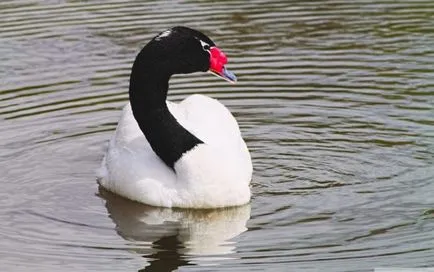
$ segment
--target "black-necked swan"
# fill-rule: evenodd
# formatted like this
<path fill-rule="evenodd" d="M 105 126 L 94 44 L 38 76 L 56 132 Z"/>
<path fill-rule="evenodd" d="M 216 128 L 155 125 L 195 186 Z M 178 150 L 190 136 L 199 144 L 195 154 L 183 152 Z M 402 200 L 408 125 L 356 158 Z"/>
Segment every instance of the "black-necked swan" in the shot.
<path fill-rule="evenodd" d="M 225 55 L 210 38 L 198 31 L 185 27 L 178 26 L 165 31 L 153 38 L 138 54 L 132 67 L 129 89 L 129 102 L 124 108 L 115 133 L 112 138 L 98 174 L 98 183 L 108 190 L 132 200 L 155 206 L 191 208 L 213 208 L 242 205 L 249 202 L 251 193 L 249 185 L 252 177 L 252 166 L 250 154 L 241 134 L 236 120 L 225 106 L 216 100 L 203 95 L 194 94 L 177 104 L 166 101 L 170 77 L 175 74 L 184 74 L 202 71 L 209 71 L 231 82 L 236 82 L 235 76 L 224 67 L 228 60 Z"/>

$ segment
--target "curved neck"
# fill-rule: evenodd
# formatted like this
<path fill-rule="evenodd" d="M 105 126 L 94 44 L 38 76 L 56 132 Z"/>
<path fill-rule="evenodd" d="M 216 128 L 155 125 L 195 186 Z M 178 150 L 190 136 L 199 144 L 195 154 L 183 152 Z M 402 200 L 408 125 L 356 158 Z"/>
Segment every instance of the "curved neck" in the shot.
<path fill-rule="evenodd" d="M 186 152 L 203 142 L 192 134 L 182 126 L 170 112 L 167 106 L 166 101 L 169 81 L 171 73 L 164 69 L 164 65 L 158 65 L 149 58 L 145 58 L 143 51 L 136 58 L 133 66 L 130 78 L 129 97 L 133 114 L 140 128 L 154 151 L 167 165 L 173 169 L 176 161 Z"/>

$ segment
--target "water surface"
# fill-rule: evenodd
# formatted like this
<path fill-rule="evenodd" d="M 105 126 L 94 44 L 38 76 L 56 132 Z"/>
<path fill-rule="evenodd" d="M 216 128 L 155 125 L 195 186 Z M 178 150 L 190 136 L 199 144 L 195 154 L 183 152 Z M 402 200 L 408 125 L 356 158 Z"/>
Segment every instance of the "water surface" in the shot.
<path fill-rule="evenodd" d="M 89 1 L 22 0 L 0 1 L 0 271 L 139 271 L 230 271 L 371 271 L 376 267 L 434 267 L 434 2 L 428 0 L 412 1 L 219 1 Z M 254 166 L 251 204 L 239 208 L 205 211 L 153 208 L 128 201 L 99 189 L 95 181 L 95 174 L 127 98 L 129 71 L 135 55 L 148 40 L 161 31 L 175 25 L 187 25 L 207 33 L 229 56 L 229 66 L 238 76 L 239 84 L 231 85 L 207 74 L 177 76 L 172 79 L 169 99 L 179 101 L 192 93 L 202 93 L 218 99 L 230 109 L 237 119 L 252 155 Z"/>

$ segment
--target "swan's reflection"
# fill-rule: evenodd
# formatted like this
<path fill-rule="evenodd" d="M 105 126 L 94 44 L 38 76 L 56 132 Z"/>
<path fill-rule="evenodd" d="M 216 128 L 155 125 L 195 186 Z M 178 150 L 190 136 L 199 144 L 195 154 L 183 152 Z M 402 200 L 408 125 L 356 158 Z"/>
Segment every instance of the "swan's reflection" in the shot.
<path fill-rule="evenodd" d="M 151 269 L 157 271 L 171 271 L 189 263 L 189 256 L 206 255 L 220 255 L 235 252 L 235 243 L 229 240 L 247 230 L 246 223 L 250 216 L 250 205 L 223 209 L 205 210 L 171 209 L 154 207 L 130 201 L 109 192 L 100 187 L 99 192 L 101 197 L 106 200 L 106 207 L 110 216 L 116 225 L 116 229 L 119 235 L 130 241 L 141 242 L 146 246 L 136 249 L 137 253 L 143 254 L 150 261 L 150 265 L 144 271 Z"/>

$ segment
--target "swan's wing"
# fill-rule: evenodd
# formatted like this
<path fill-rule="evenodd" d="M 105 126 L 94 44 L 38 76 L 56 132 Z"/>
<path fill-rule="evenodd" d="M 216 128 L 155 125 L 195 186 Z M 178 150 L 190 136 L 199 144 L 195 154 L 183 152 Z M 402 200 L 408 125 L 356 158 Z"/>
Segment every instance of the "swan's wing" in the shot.
<path fill-rule="evenodd" d="M 179 122 L 193 134 L 200 139 L 207 145 L 210 152 L 206 152 L 207 156 L 203 156 L 199 154 L 197 160 L 206 162 L 209 161 L 209 165 L 213 165 L 215 169 L 208 169 L 211 171 L 217 171 L 216 176 L 219 176 L 218 171 L 225 169 L 227 173 L 237 177 L 241 181 L 250 182 L 252 173 L 252 166 L 250 154 L 246 145 L 241 136 L 240 130 L 235 119 L 227 108 L 222 104 L 216 100 L 202 95 L 195 94 L 187 98 L 178 104 L 168 103 L 169 109 Z"/>
<path fill-rule="evenodd" d="M 178 121 L 193 134 L 207 144 L 221 148 L 233 150 L 239 147 L 241 138 L 241 134 L 237 122 L 228 109 L 218 101 L 212 98 L 202 95 L 195 94 L 188 97 L 177 105 L 172 103 L 169 104 L 169 108 Z"/>

